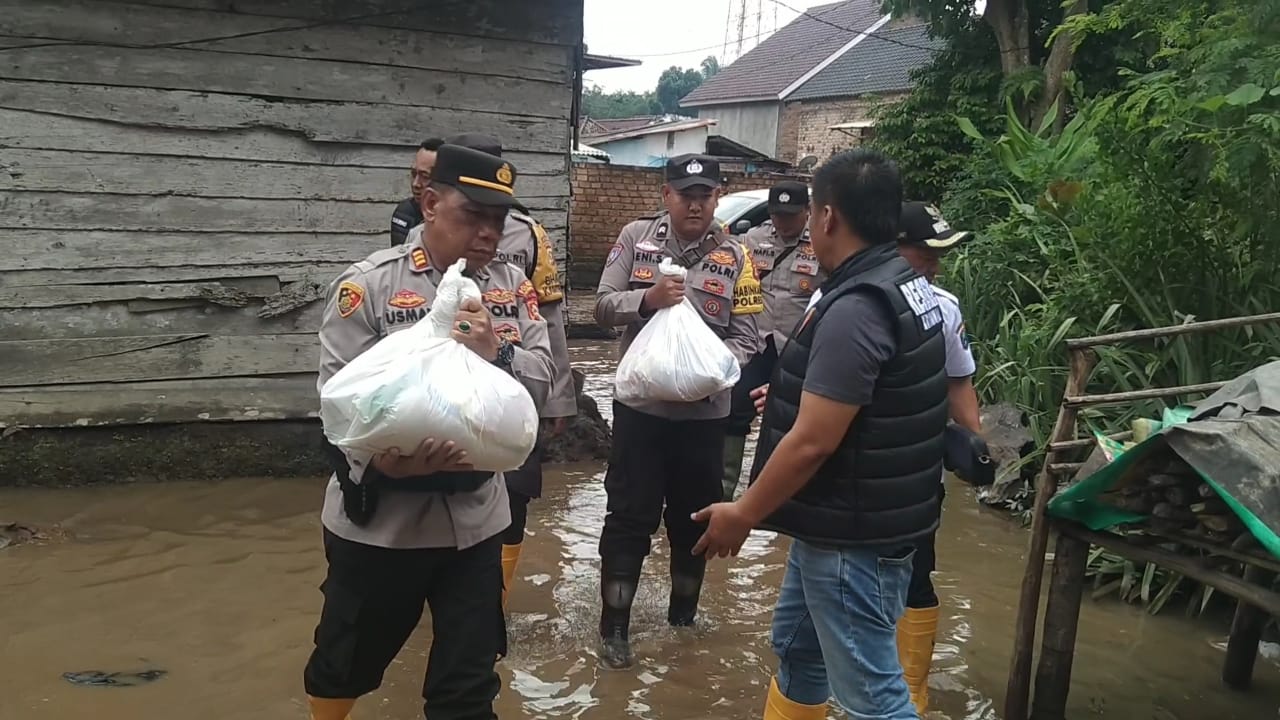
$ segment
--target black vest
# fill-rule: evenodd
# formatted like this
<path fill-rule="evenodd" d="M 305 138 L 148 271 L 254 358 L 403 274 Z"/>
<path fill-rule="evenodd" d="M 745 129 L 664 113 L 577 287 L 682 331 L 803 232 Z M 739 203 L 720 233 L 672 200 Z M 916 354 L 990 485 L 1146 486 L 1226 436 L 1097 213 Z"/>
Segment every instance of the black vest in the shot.
<path fill-rule="evenodd" d="M 827 308 L 838 299 L 854 291 L 874 294 L 893 315 L 898 351 L 883 367 L 874 387 L 871 404 L 860 409 L 839 447 L 797 494 L 766 519 L 762 527 L 809 542 L 838 546 L 908 542 L 927 535 L 938 526 L 940 482 L 943 470 L 944 433 L 948 415 L 945 351 L 941 311 L 929 285 L 898 255 L 896 245 L 887 244 L 858 253 L 836 269 L 822 287 L 822 297 L 793 330 L 777 364 L 771 383 L 751 475 L 752 483 L 796 418 L 815 330 Z"/>

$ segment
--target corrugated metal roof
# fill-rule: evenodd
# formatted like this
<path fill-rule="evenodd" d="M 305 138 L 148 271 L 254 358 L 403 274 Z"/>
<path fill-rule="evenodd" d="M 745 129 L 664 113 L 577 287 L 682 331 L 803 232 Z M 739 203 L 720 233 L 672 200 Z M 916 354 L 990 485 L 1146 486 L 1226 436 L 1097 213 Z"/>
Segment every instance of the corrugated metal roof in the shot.
<path fill-rule="evenodd" d="M 943 48 L 944 42 L 930 38 L 925 25 L 916 25 L 888 30 L 882 29 L 867 37 L 787 96 L 786 100 L 808 100 L 833 97 L 846 97 L 878 92 L 903 91 L 911 88 L 910 74 L 914 70 L 930 62 L 935 52 Z"/>
<path fill-rule="evenodd" d="M 713 119 L 686 119 L 650 125 L 632 129 L 626 129 L 605 134 L 593 135 L 583 135 L 584 139 L 590 140 L 593 144 L 602 144 L 614 141 L 658 133 L 687 131 L 707 127 L 714 125 L 717 121 Z"/>
<path fill-rule="evenodd" d="M 778 94 L 883 16 L 879 0 L 846 0 L 811 9 L 772 35 L 683 98 L 680 103 L 683 108 L 741 99 L 776 100 Z"/>

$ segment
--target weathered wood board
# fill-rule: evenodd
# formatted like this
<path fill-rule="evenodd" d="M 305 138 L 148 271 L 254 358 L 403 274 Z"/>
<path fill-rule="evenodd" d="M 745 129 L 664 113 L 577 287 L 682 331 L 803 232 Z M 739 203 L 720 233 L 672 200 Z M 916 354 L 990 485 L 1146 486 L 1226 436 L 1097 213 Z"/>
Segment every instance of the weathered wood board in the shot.
<path fill-rule="evenodd" d="M 571 44 L 582 36 L 583 0 L 525 0 L 518 2 L 505 0 L 136 0 L 137 4 L 146 5 L 222 11 L 255 15 L 335 22 L 347 25 L 362 25 L 465 34 L 489 38 L 510 38 L 542 43 Z"/>
<path fill-rule="evenodd" d="M 0 227 L 82 230 L 115 229 L 145 231 L 178 231 L 198 229 L 205 231 L 283 233 L 297 231 L 371 233 L 388 230 L 391 209 L 386 202 L 220 198 L 216 199 L 173 196 L 149 196 L 102 194 L 69 195 L 60 193 L 0 191 Z M 548 220 L 566 212 L 567 198 L 532 198 L 529 203 L 531 212 Z"/>
<path fill-rule="evenodd" d="M 478 73 L 490 75 L 563 84 L 571 81 L 570 67 L 566 54 L 571 48 L 560 45 L 453 34 L 356 25 L 315 27 L 313 22 L 295 19 L 90 0 L 45 0 L 37 4 L 21 0 L 0 0 L 0 35 L 36 37 L 53 40 L 119 43 L 124 35 L 130 45 L 182 45 L 194 49 L 427 69 L 455 73 Z M 226 38 L 203 42 L 206 38 Z"/>
<path fill-rule="evenodd" d="M 582 0 L 0 0 L 0 195 L 0 426 L 63 428 L 228 421 L 314 419 L 317 406 L 318 325 L 327 288 L 348 264 L 387 246 L 391 210 L 408 192 L 408 170 L 417 144 L 426 137 L 478 131 L 498 137 L 519 175 L 517 194 L 547 229 L 562 258 L 567 234 L 573 64 L 581 38 Z"/>
<path fill-rule="evenodd" d="M 499 138 L 512 151 L 553 153 L 565 167 L 569 133 L 567 121 L 508 113 L 474 113 L 443 108 L 258 98 L 242 95 L 165 89 L 0 80 L 0 141 L 11 147 L 131 152 L 408 168 L 403 155 L 431 135 L 446 136 L 462 132 L 482 132 Z M 259 128 L 284 131 L 301 137 L 248 132 Z M 303 140 L 344 144 L 338 147 L 311 146 Z M 213 131 L 217 133 L 169 134 L 163 130 Z M 143 127 L 146 133 L 126 132 L 135 127 Z M 97 119 L 120 127 L 90 122 Z"/>
<path fill-rule="evenodd" d="M 90 154 L 73 150 L 58 151 L 0 149 L 0 190 L 16 190 L 153 195 L 186 195 L 202 197 L 373 201 L 393 204 L 408 195 L 408 166 L 414 151 L 404 150 L 405 167 L 396 169 L 337 166 L 305 167 L 287 163 L 145 155 Z M 563 175 L 526 175 L 516 157 L 510 160 L 519 173 L 516 186 L 521 199 L 533 203 L 533 198 L 562 197 L 567 193 L 567 181 Z M 551 156 L 532 155 L 531 159 Z"/>
<path fill-rule="evenodd" d="M 58 385 L 70 383 L 122 383 L 155 380 L 197 379 L 215 377 L 244 377 L 314 371 L 319 365 L 319 348 L 317 336 L 311 333 L 243 336 L 214 336 L 185 333 L 170 335 L 23 341 L 0 341 L 0 375 L 6 386 L 41 385 Z"/>
<path fill-rule="evenodd" d="M 218 52 L 182 48 L 140 49 L 66 44 L 62 45 L 9 49 L 0 56 L 0 76 L 6 79 L 234 93 L 261 97 L 439 107 L 483 113 L 518 107 L 532 117 L 565 118 L 571 98 L 559 92 L 557 84 L 487 75 L 481 83 L 470 76 L 432 70 Z"/>
<path fill-rule="evenodd" d="M 311 418 L 318 416 L 319 400 L 316 388 L 316 374 L 312 372 L 268 378 L 216 378 L 174 381 L 153 381 L 125 384 L 94 384 L 65 386 L 0 388 L 0 428 L 12 425 L 42 428 L 214 421 L 236 421 Z"/>

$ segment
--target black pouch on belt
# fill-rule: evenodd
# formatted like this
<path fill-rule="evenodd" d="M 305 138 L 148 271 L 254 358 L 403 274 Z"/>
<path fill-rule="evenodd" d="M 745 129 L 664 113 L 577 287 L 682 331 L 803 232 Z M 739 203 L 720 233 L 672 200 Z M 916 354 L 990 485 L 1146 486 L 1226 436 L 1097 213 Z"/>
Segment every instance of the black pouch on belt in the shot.
<path fill-rule="evenodd" d="M 362 527 L 368 524 L 377 509 L 378 493 L 376 483 L 355 483 L 350 477 L 350 467 L 344 453 L 325 438 L 323 444 L 325 455 L 338 481 L 343 497 L 344 512 L 352 523 Z"/>

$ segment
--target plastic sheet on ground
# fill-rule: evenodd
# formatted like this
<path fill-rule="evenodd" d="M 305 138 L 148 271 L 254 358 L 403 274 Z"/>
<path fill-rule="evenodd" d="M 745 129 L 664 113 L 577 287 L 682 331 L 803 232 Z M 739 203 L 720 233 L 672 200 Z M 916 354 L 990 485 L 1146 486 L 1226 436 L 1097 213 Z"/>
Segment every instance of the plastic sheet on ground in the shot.
<path fill-rule="evenodd" d="M 1052 516 L 1079 522 L 1096 531 L 1122 523 L 1142 521 L 1147 516 L 1115 508 L 1094 499 L 1124 478 L 1135 465 L 1168 447 L 1208 483 L 1266 549 L 1280 558 L 1280 360 L 1245 373 L 1190 409 L 1184 421 L 1180 413 L 1167 413 L 1163 427 L 1149 438 L 1120 454 L 1114 461 L 1053 497 L 1047 509 Z"/>

